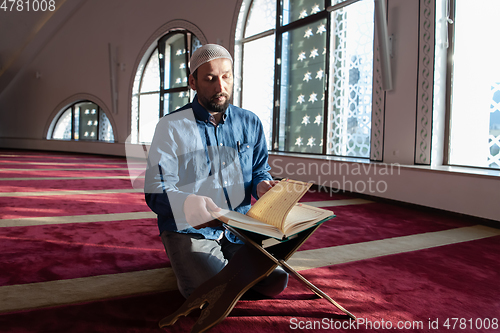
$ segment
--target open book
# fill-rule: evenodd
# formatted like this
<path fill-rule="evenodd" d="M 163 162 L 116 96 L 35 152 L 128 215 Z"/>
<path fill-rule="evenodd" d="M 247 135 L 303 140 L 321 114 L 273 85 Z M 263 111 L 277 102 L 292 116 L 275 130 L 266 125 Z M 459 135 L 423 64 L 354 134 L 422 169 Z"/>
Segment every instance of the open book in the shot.
<path fill-rule="evenodd" d="M 212 212 L 213 216 L 223 222 L 233 227 L 254 232 L 281 240 L 284 240 L 300 232 L 332 218 L 335 217 L 334 212 L 304 204 L 298 202 L 312 184 L 288 179 L 283 179 L 260 198 L 251 208 L 246 215 L 233 211 L 223 209 L 218 212 Z"/>

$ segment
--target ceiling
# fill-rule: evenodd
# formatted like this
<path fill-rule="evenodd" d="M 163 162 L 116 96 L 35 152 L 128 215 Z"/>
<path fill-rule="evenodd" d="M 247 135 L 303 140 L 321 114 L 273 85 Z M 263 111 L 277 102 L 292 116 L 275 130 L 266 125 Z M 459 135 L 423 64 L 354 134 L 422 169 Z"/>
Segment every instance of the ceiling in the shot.
<path fill-rule="evenodd" d="M 17 11 L 17 5 L 11 6 L 9 1 L 6 2 L 7 8 L 0 8 L 0 95 L 19 74 L 33 61 L 36 56 L 65 23 L 87 0 L 57 0 L 55 3 L 55 10 L 38 11 L 28 10 L 25 6 L 23 10 Z M 25 0 L 23 5 L 26 6 Z"/>

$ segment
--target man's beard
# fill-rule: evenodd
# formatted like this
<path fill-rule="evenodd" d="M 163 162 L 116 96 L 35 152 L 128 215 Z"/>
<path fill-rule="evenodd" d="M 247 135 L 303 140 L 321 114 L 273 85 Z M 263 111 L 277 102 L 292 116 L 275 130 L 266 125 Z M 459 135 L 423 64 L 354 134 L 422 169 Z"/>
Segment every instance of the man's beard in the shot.
<path fill-rule="evenodd" d="M 215 95 L 209 100 L 205 103 L 207 110 L 211 112 L 224 112 L 228 107 L 230 103 L 230 97 L 228 94 L 224 93 L 220 93 L 220 94 Z M 214 101 L 221 96 L 225 96 L 226 98 L 225 102 L 222 104 L 218 104 L 218 103 Z"/>

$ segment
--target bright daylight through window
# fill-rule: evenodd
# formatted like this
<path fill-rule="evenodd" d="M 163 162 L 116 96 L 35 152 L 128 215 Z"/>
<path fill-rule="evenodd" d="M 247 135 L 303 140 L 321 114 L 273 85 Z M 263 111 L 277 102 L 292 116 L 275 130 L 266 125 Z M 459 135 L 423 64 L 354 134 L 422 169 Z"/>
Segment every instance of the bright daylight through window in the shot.
<path fill-rule="evenodd" d="M 500 168 L 500 45 L 497 38 L 498 32 L 498 17 L 500 13 L 500 0 L 480 0 L 474 1 L 456 0 L 454 25 L 452 87 L 451 96 L 452 100 L 450 126 L 450 145 L 449 164 L 456 165 L 495 168 Z"/>
<path fill-rule="evenodd" d="M 141 62 L 137 71 L 133 89 L 132 110 L 131 142 L 150 143 L 157 123 L 161 117 L 190 102 L 194 96 L 188 85 L 188 69 L 189 55 L 202 45 L 197 37 L 185 30 L 178 29 L 165 35 L 152 45 Z"/>
<path fill-rule="evenodd" d="M 53 121 L 52 129 L 49 134 L 49 139 L 66 140 L 81 140 L 114 142 L 114 137 L 113 130 L 110 121 L 102 109 L 96 104 L 90 101 L 83 101 L 75 103 L 61 112 Z"/>
<path fill-rule="evenodd" d="M 235 102 L 259 115 L 267 134 L 268 146 L 276 151 L 335 155 L 370 158 L 374 32 L 374 1 L 362 1 L 328 12 L 324 1 L 310 0 L 286 0 L 277 4 L 275 0 L 244 1 L 240 13 L 236 35 L 235 59 L 242 59 L 242 68 L 236 67 L 236 77 L 242 80 L 235 82 Z M 280 20 L 276 21 L 277 10 Z M 331 5 L 343 2 L 338 0 Z"/>

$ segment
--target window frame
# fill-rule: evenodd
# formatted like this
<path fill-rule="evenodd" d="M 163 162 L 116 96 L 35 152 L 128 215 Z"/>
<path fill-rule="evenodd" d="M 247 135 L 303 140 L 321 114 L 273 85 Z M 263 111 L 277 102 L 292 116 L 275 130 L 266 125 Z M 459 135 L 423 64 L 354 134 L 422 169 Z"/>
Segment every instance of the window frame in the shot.
<path fill-rule="evenodd" d="M 462 167 L 479 170 L 490 170 L 495 171 L 500 169 L 499 167 L 484 166 L 468 164 L 452 163 L 451 158 L 452 136 L 452 129 L 453 97 L 453 87 L 455 64 L 454 59 L 455 55 L 456 9 L 457 7 L 456 0 L 444 0 L 446 5 L 447 11 L 446 16 L 447 26 L 446 30 L 447 36 L 446 65 L 446 74 L 445 83 L 442 87 L 445 89 L 444 114 L 445 123 L 443 127 L 442 154 L 442 158 L 440 162 L 444 165 L 450 167 Z M 440 3 L 436 0 L 435 6 Z"/>
<path fill-rule="evenodd" d="M 319 12 L 301 19 L 293 21 L 285 25 L 282 25 L 282 18 L 281 14 L 283 10 L 282 1 L 277 1 L 276 30 L 275 59 L 282 59 L 282 55 L 283 35 L 289 32 L 322 20 L 326 20 L 327 24 L 326 41 L 326 52 L 325 59 L 330 59 L 331 22 L 330 18 L 331 13 L 326 10 L 330 5 L 330 0 L 325 0 L 325 9 Z M 281 68 L 282 64 L 275 64 L 275 83 L 273 113 L 273 131 L 272 136 L 273 140 L 272 145 L 272 151 L 287 153 L 298 153 L 285 150 L 279 150 L 280 132 L 280 125 L 281 85 L 282 73 Z M 323 144 L 321 153 L 313 153 L 311 152 L 305 153 L 297 152 L 300 154 L 327 156 L 327 149 L 328 121 L 323 121 L 323 132 L 322 134 Z M 328 119 L 329 83 L 330 85 L 329 75 L 325 74 L 324 90 L 325 97 L 323 103 L 323 119 Z M 330 61 L 325 61 L 325 72 L 330 74 Z"/>
<path fill-rule="evenodd" d="M 190 55 L 192 54 L 193 42 L 193 36 L 197 38 L 195 34 L 187 30 L 183 29 L 184 30 L 176 30 L 170 31 L 159 39 L 157 46 L 159 58 L 160 78 L 160 88 L 159 92 L 160 96 L 159 106 L 159 119 L 165 115 L 164 110 L 164 97 L 166 94 L 184 92 L 190 93 L 190 89 L 189 82 L 187 82 L 185 87 L 178 87 L 165 89 L 165 52 L 164 52 L 166 43 L 169 39 L 175 35 L 182 34 L 184 39 L 184 44 L 187 48 L 185 53 L 186 75 L 189 79 L 190 72 L 189 65 Z"/>
<path fill-rule="evenodd" d="M 160 27 L 145 43 L 140 52 L 134 66 L 134 76 L 130 98 L 130 124 L 129 122 L 130 133 L 126 140 L 131 143 L 138 144 L 149 144 L 149 140 L 141 140 L 141 96 L 145 96 L 149 95 L 158 94 L 158 109 L 162 103 L 160 89 L 160 80 L 158 80 L 157 89 L 153 91 L 141 92 L 143 84 L 147 66 L 151 60 L 156 51 L 160 52 L 158 45 L 160 40 L 170 34 L 188 32 L 198 40 L 201 45 L 206 44 L 207 40 L 204 34 L 196 25 L 184 20 L 173 20 Z M 189 88 L 189 98 L 192 100 L 193 95 Z M 158 120 L 163 116 L 158 110 Z M 164 110 L 164 105 L 161 106 Z M 153 128 L 148 130 L 155 130 Z"/>
<path fill-rule="evenodd" d="M 116 142 L 116 140 L 113 127 L 106 114 L 102 108 L 99 104 L 91 100 L 87 99 L 82 99 L 74 102 L 63 108 L 57 115 L 53 120 L 49 137 L 48 140 L 69 141 L 98 142 L 107 142 L 111 143 Z M 75 106 L 82 103 L 91 103 L 97 106 L 97 135 L 95 139 L 85 139 L 81 138 L 75 139 Z M 67 111 L 70 111 L 71 120 L 70 123 L 70 131 L 71 137 L 68 139 L 62 139 L 54 138 L 54 131 L 58 124 L 61 120 L 63 116 Z M 104 140 L 99 129 L 101 125 L 101 116 L 104 114 L 108 118 L 109 124 L 113 133 L 113 141 Z"/>
<path fill-rule="evenodd" d="M 367 156 L 347 156 L 328 153 L 329 118 L 331 106 L 329 102 L 330 96 L 330 59 L 332 52 L 331 48 L 332 30 L 332 12 L 354 4 L 360 0 L 341 2 L 332 6 L 332 0 L 325 0 L 323 10 L 298 20 L 294 20 L 282 26 L 282 20 L 283 1 L 276 0 L 276 22 L 274 28 L 246 37 L 245 34 L 254 0 L 241 1 L 240 15 L 235 30 L 235 45 L 239 48 L 235 61 L 239 62 L 236 74 L 239 82 L 235 88 L 236 94 L 235 102 L 242 106 L 243 95 L 239 90 L 243 90 L 243 65 L 245 44 L 274 34 L 275 42 L 274 86 L 272 113 L 272 141 L 270 145 L 270 152 L 343 158 L 364 159 L 375 161 L 383 161 L 384 124 L 386 91 L 393 88 L 381 87 L 385 78 L 374 77 L 382 71 L 378 45 L 379 41 L 377 30 L 376 15 L 374 11 L 373 54 L 372 77 L 371 108 L 371 119 L 369 152 Z M 323 145 L 320 152 L 299 152 L 286 149 L 280 149 L 280 130 L 281 80 L 282 55 L 283 35 L 296 29 L 315 23 L 321 20 L 326 20 L 326 38 L 325 45 L 326 49 L 325 62 L 324 97 L 322 115 L 323 116 L 322 133 Z M 374 102 L 377 97 L 377 103 Z"/>
<path fill-rule="evenodd" d="M 453 24 L 455 19 L 455 11 L 456 5 L 455 0 L 446 0 L 448 4 L 448 13 L 450 21 L 449 20 L 447 25 L 448 47 L 446 54 L 447 59 L 446 62 L 446 71 L 445 94 L 445 118 L 446 120 L 444 128 L 443 164 L 451 166 L 450 162 L 451 144 L 451 119 L 452 97 L 452 88 L 454 64 L 453 60 L 455 41 L 455 24 Z"/>

